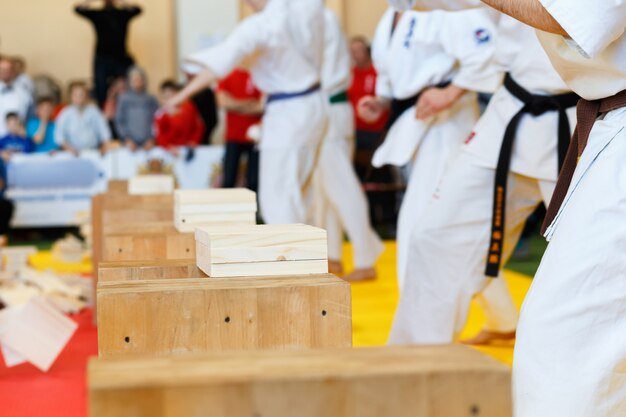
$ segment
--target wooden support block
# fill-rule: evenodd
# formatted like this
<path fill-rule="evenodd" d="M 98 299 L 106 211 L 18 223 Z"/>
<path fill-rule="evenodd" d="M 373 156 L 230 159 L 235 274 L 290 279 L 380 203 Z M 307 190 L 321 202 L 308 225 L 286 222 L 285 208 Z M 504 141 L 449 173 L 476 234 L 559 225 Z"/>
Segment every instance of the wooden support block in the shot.
<path fill-rule="evenodd" d="M 194 234 L 190 233 L 176 233 L 167 234 L 155 233 L 127 234 L 111 234 L 103 237 L 102 261 L 142 261 L 153 260 L 184 259 L 191 260 L 195 259 L 195 241 Z"/>
<path fill-rule="evenodd" d="M 174 200 L 176 205 L 183 206 L 192 205 L 241 204 L 256 204 L 256 193 L 247 189 L 241 188 L 235 188 L 229 189 L 223 188 L 221 189 L 193 190 L 176 190 L 174 194 Z"/>
<path fill-rule="evenodd" d="M 128 195 L 143 195 L 166 194 L 170 194 L 174 192 L 175 184 L 174 177 L 171 175 L 142 175 L 132 178 L 128 183 Z"/>
<path fill-rule="evenodd" d="M 88 366 L 90 417 L 115 417 L 123 415 L 137 417 L 248 417 L 252 416 L 283 417 L 506 417 L 512 416 L 511 377 L 508 367 L 478 352 L 463 346 L 434 346 L 430 347 L 400 347 L 329 350 L 298 352 L 259 352 L 166 358 L 110 360 L 93 359 Z"/>
<path fill-rule="evenodd" d="M 138 224 L 142 223 L 171 221 L 173 217 L 173 208 L 160 205 L 156 206 L 144 206 L 106 210 L 105 209 L 102 215 L 102 221 L 104 225 L 113 224 L 129 224 L 133 223 Z"/>
<path fill-rule="evenodd" d="M 229 228 L 224 230 L 201 227 L 196 229 L 196 257 L 199 268 L 211 277 L 290 275 L 320 274 L 328 272 L 326 232 L 321 229 L 304 225 L 256 225 Z"/>
<path fill-rule="evenodd" d="M 165 221 L 142 223 L 132 223 L 128 224 L 124 223 L 120 224 L 108 224 L 103 227 L 103 235 L 126 234 L 154 234 L 158 233 L 165 234 L 172 234 L 178 232 L 171 221 L 170 219 L 169 221 Z"/>
<path fill-rule="evenodd" d="M 189 279 L 98 283 L 98 341 L 100 357 L 109 357 L 151 355 L 158 356 L 198 352 L 269 349 L 284 350 L 331 347 L 351 347 L 351 297 L 349 284 L 334 276 L 326 274 L 306 277 L 269 277 L 214 279 Z"/>
<path fill-rule="evenodd" d="M 108 194 L 127 194 L 128 188 L 128 181 L 124 180 L 111 180 L 108 182 L 107 193 Z"/>
<path fill-rule="evenodd" d="M 155 261 L 139 261 L 117 262 L 101 262 L 99 266 L 99 282 L 131 281 L 148 280 L 174 279 L 197 278 L 204 278 L 208 277 L 197 266 L 194 260 L 159 260 Z"/>

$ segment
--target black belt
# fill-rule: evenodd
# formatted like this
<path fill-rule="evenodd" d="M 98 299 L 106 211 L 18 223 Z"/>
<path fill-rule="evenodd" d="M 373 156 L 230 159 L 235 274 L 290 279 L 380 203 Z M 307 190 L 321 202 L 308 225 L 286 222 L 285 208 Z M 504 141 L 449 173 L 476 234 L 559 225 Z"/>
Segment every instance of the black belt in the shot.
<path fill-rule="evenodd" d="M 507 189 L 508 178 L 517 129 L 522 118 L 527 114 L 537 117 L 548 112 L 555 111 L 559 112 L 558 135 L 558 170 L 562 167 L 571 137 L 570 127 L 566 109 L 576 106 L 580 97 L 574 93 L 570 93 L 551 96 L 543 95 L 535 95 L 530 93 L 514 81 L 510 74 L 507 74 L 504 81 L 504 86 L 509 93 L 524 103 L 523 107 L 512 119 L 506 128 L 496 170 L 492 219 L 491 236 L 486 269 L 486 276 L 497 278 L 501 267 L 504 242 Z"/>
<path fill-rule="evenodd" d="M 405 99 L 392 99 L 390 106 L 390 113 L 386 128 L 388 131 L 405 111 L 414 106 L 415 106 L 421 94 L 425 91 L 430 87 L 424 89 L 415 95 Z M 443 82 L 433 87 L 434 88 L 445 88 L 452 83 L 448 80 L 447 82 Z"/>

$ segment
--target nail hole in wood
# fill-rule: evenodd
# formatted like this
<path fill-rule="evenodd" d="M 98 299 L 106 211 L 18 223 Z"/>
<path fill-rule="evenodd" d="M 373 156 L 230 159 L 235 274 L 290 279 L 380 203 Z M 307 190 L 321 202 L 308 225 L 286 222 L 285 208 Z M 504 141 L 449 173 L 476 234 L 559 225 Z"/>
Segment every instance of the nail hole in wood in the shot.
<path fill-rule="evenodd" d="M 322 311 L 322 316 L 326 316 L 327 315 L 327 311 L 325 310 Z"/>
<path fill-rule="evenodd" d="M 230 317 L 226 317 L 224 321 L 226 322 L 224 323 L 230 323 L 231 320 Z"/>
<path fill-rule="evenodd" d="M 189 253 L 190 251 L 189 247 L 188 249 L 187 247 L 186 252 Z"/>
<path fill-rule="evenodd" d="M 125 339 L 124 339 L 126 343 L 130 343 L 130 337 L 126 336 Z"/>
<path fill-rule="evenodd" d="M 120 253 L 122 253 L 123 249 L 121 248 L 119 248 L 118 251 Z"/>
<path fill-rule="evenodd" d="M 479 416 L 480 414 L 480 410 L 479 406 L 475 405 L 474 405 L 470 408 L 470 412 L 472 416 Z"/>

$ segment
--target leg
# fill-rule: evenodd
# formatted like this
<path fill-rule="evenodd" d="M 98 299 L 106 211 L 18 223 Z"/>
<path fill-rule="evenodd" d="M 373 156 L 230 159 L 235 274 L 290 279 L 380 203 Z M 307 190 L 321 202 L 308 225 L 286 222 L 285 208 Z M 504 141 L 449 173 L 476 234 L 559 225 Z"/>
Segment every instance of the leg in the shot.
<path fill-rule="evenodd" d="M 108 87 L 108 81 L 109 73 L 108 62 L 102 58 L 96 57 L 94 64 L 94 97 L 101 108 L 105 102 L 107 97 Z"/>
<path fill-rule="evenodd" d="M 329 205 L 329 210 L 335 213 L 348 235 L 353 245 L 355 268 L 359 270 L 368 270 L 370 277 L 375 263 L 382 250 L 382 243 L 374 231 L 370 223 L 368 203 L 352 164 L 353 119 L 351 106 L 347 105 L 343 106 L 337 105 L 331 107 L 331 113 L 329 132 L 322 146 L 319 165 L 320 183 Z M 335 223 L 333 233 L 334 244 L 341 241 L 341 228 L 337 229 L 336 220 L 330 220 Z"/>
<path fill-rule="evenodd" d="M 410 259 L 407 269 L 407 277 L 398 308 L 390 339 L 391 343 L 439 344 L 452 342 L 465 323 L 470 302 L 473 296 L 486 286 L 485 266 L 489 241 L 492 204 L 492 187 L 495 173 L 493 169 L 480 166 L 470 154 L 462 152 L 454 161 L 437 192 L 411 236 Z M 525 220 L 542 198 L 535 180 L 511 173 L 509 180 L 509 193 L 507 203 L 507 221 L 504 254 L 507 259 L 515 245 Z"/>
<path fill-rule="evenodd" d="M 256 192 L 258 189 L 258 182 L 259 160 L 259 153 L 255 145 L 251 144 L 252 145 L 248 145 L 248 152 L 247 175 L 247 187 L 251 190 Z"/>
<path fill-rule="evenodd" d="M 615 136 L 617 131 L 609 113 L 606 120 L 597 122 L 577 169 L 572 187 L 571 197 L 567 202 L 522 309 L 513 372 L 514 383 L 515 415 L 519 417 L 552 416 L 585 417 L 618 417 L 626 414 L 626 274 L 626 224 L 624 220 L 626 213 L 626 168 L 623 162 L 626 157 L 626 134 L 622 131 Z"/>
<path fill-rule="evenodd" d="M 10 230 L 10 224 L 13 214 L 14 210 L 14 206 L 12 202 L 3 198 L 0 198 L 0 247 L 8 245 L 8 234 Z"/>
<path fill-rule="evenodd" d="M 241 151 L 241 145 L 233 142 L 226 143 L 226 148 L 224 156 L 223 168 L 224 172 L 223 185 L 224 188 L 231 188 L 235 187 L 237 180 L 239 170 Z"/>

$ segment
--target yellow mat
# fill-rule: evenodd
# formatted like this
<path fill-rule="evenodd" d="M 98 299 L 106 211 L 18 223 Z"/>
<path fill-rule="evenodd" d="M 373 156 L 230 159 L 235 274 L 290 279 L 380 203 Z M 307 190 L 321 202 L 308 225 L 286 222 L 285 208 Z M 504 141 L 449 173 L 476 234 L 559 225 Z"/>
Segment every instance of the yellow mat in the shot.
<path fill-rule="evenodd" d="M 398 298 L 398 292 L 396 278 L 396 247 L 395 242 L 386 242 L 384 252 L 377 265 L 379 277 L 376 281 L 365 283 L 353 284 L 352 288 L 353 300 L 353 337 L 354 345 L 358 347 L 381 346 L 385 344 L 390 330 Z M 31 264 L 38 269 L 51 269 L 59 273 L 82 273 L 87 274 L 91 272 L 91 265 L 88 258 L 77 264 L 72 264 L 55 261 L 50 252 L 40 252 L 30 258 Z M 531 280 L 523 275 L 508 271 L 505 275 L 515 301 L 519 308 L 529 288 Z M 467 326 L 463 332 L 462 337 L 472 336 L 480 330 L 484 321 L 484 316 L 481 310 L 476 304 L 472 304 Z M 513 355 L 513 343 L 499 347 L 481 348 L 479 349 L 506 363 L 511 364 Z M 351 246 L 347 243 L 344 248 L 345 256 L 344 268 L 348 271 L 352 269 L 352 259 Z"/>

